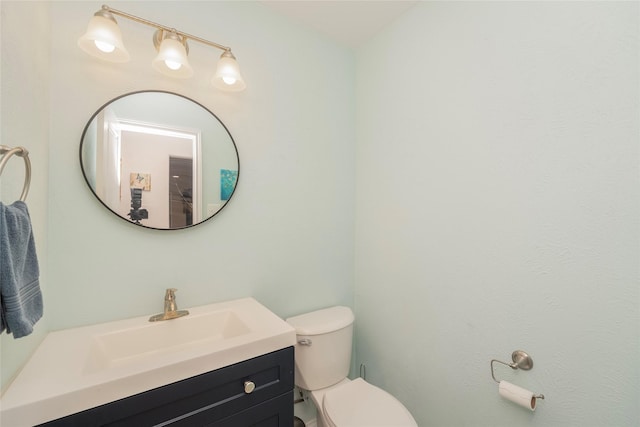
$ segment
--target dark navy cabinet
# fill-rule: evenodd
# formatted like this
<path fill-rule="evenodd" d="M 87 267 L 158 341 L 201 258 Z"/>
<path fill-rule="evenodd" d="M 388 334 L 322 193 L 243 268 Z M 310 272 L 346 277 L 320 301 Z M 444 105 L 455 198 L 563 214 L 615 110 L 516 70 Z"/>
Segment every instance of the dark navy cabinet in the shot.
<path fill-rule="evenodd" d="M 167 385 L 39 425 L 49 427 L 96 427 L 100 426 L 119 427 L 167 426 L 176 427 L 289 427 L 293 425 L 294 349 L 290 347 Z"/>

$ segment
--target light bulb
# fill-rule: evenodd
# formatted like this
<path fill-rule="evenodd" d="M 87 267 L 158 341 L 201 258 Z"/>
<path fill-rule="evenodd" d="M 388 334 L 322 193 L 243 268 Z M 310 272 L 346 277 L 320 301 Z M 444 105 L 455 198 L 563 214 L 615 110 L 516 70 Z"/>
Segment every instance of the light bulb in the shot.
<path fill-rule="evenodd" d="M 212 85 L 222 90 L 233 91 L 245 90 L 246 86 L 240 73 L 238 64 L 234 56 L 230 50 L 225 50 L 222 54 L 218 62 L 216 71 L 211 81 Z"/>
<path fill-rule="evenodd" d="M 107 10 L 104 9 L 97 12 L 91 19 L 87 27 L 85 34 L 79 38 L 78 45 L 81 49 L 92 56 L 112 62 L 127 62 L 130 57 L 123 44 L 121 32 L 112 14 Z"/>
<path fill-rule="evenodd" d="M 94 40 L 94 43 L 97 48 L 101 51 L 106 53 L 110 53 L 114 51 L 116 46 L 110 43 L 98 40 Z"/>
<path fill-rule="evenodd" d="M 178 78 L 190 78 L 193 74 L 193 70 L 188 62 L 188 55 L 186 39 L 173 32 L 168 33 L 163 30 L 157 30 L 154 35 L 154 44 L 158 50 L 158 54 L 152 63 L 154 69 L 166 75 Z"/>
<path fill-rule="evenodd" d="M 179 62 L 168 60 L 164 60 L 165 64 L 169 69 L 174 70 L 178 70 L 181 68 L 182 64 Z"/>

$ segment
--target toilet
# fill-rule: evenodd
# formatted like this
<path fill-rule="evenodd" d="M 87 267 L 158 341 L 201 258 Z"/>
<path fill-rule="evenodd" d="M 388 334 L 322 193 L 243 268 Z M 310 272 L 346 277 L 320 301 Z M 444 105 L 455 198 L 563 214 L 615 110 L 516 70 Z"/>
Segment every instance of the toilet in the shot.
<path fill-rule="evenodd" d="M 300 389 L 308 391 L 317 410 L 317 427 L 417 427 L 415 420 L 407 409 L 392 395 L 360 378 L 353 380 L 347 378 L 350 367 L 354 316 L 352 311 L 348 307 L 336 306 L 292 317 L 285 320 L 296 330 L 297 342 L 295 349 L 295 383 Z"/>

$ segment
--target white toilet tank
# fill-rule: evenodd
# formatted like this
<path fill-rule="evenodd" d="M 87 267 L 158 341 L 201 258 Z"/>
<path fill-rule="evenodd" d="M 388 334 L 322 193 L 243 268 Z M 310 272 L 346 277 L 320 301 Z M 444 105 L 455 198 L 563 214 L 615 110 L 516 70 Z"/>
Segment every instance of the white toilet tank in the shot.
<path fill-rule="evenodd" d="M 295 349 L 295 384 L 299 387 L 306 390 L 318 390 L 335 384 L 347 377 L 350 368 L 354 315 L 350 308 L 341 306 L 336 306 L 292 317 L 285 320 L 296 329 L 297 343 Z"/>

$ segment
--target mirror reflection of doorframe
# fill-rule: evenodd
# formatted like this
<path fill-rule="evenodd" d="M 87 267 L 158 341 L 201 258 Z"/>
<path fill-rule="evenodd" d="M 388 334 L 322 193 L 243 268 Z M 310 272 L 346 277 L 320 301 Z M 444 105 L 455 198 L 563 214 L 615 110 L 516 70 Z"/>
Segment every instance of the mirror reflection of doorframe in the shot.
<path fill-rule="evenodd" d="M 156 188 L 157 202 L 149 198 L 150 192 L 145 199 L 145 192 L 143 192 L 142 207 L 148 210 L 149 214 L 148 220 L 142 220 L 143 224 L 155 228 L 170 228 L 170 219 L 169 206 L 165 203 L 170 185 L 169 167 L 170 157 L 186 157 L 184 152 L 175 153 L 169 148 L 163 151 L 159 149 L 159 156 L 165 157 L 165 161 L 161 162 L 166 170 L 152 173 L 143 166 L 139 167 L 135 166 L 135 161 L 126 158 L 127 154 L 126 144 L 131 142 L 127 140 L 126 135 L 139 135 L 155 138 L 159 143 L 161 138 L 165 138 L 170 147 L 172 140 L 184 141 L 189 144 L 192 163 L 192 213 L 191 224 L 202 222 L 201 206 L 202 194 L 202 168 L 201 139 L 199 131 L 171 127 L 164 125 L 127 120 L 119 120 L 108 123 L 108 133 L 121 135 L 118 139 L 119 148 L 115 150 L 121 156 L 119 160 L 120 170 L 118 174 L 120 184 L 118 189 L 120 202 L 119 206 L 110 208 L 124 217 L 129 210 L 129 173 L 149 173 L 151 177 L 151 192 Z M 164 144 L 158 143 L 159 148 Z"/>
<path fill-rule="evenodd" d="M 194 211 L 193 182 L 193 158 L 189 158 L 174 156 L 169 156 L 169 171 L 167 179 L 169 180 L 168 198 L 169 204 L 169 226 L 171 229 L 192 226 L 194 222 L 194 216 L 197 212 Z"/>

